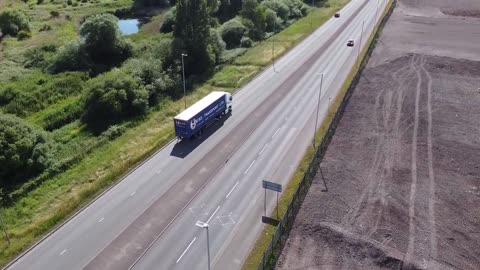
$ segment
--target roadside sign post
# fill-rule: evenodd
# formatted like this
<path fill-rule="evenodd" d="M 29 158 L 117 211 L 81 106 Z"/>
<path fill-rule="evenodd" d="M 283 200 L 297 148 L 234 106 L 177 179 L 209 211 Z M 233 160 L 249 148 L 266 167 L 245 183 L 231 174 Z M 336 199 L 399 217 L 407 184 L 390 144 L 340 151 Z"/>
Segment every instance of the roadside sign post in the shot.
<path fill-rule="evenodd" d="M 277 219 L 279 219 L 278 199 L 278 193 L 281 192 L 282 192 L 282 185 L 280 184 L 275 183 L 263 180 L 262 183 L 262 189 L 263 187 L 265 191 L 264 202 L 264 216 L 267 217 L 266 208 L 266 197 L 267 189 L 270 190 L 275 191 L 277 196 Z"/>

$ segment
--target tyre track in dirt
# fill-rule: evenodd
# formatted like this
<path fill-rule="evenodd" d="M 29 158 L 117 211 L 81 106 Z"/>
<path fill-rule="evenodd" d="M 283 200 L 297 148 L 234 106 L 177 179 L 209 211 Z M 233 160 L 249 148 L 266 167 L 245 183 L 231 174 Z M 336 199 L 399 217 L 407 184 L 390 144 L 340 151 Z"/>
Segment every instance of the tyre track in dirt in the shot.
<path fill-rule="evenodd" d="M 437 260 L 437 235 L 435 217 L 435 176 L 433 166 L 433 153 L 432 146 L 433 148 L 432 135 L 432 78 L 430 74 L 425 67 L 425 63 L 424 60 L 421 64 L 421 67 L 426 76 L 427 80 L 427 117 L 428 121 L 427 136 L 427 152 L 428 158 L 429 192 L 428 203 L 430 227 L 430 255 L 433 260 Z"/>
<path fill-rule="evenodd" d="M 398 151 L 398 146 L 397 139 L 402 136 L 400 132 L 400 121 L 405 94 L 406 86 L 403 80 L 413 72 L 413 59 L 410 66 L 404 67 L 391 75 L 397 85 L 394 89 L 387 92 L 385 89 L 381 90 L 376 97 L 372 114 L 375 115 L 375 130 L 379 137 L 377 141 L 374 157 L 367 179 L 368 184 L 357 203 L 346 216 L 347 222 L 342 225 L 351 230 L 354 225 L 365 220 L 368 224 L 365 228 L 369 231 L 363 234 L 370 238 L 377 230 L 382 218 L 386 219 L 386 224 L 389 224 L 388 202 L 385 198 L 387 194 L 385 187 L 385 179 L 392 175 L 392 165 L 394 161 L 395 155 Z M 376 217 L 373 223 L 371 216 L 373 215 Z M 377 209 L 377 213 L 372 213 Z M 397 105 L 393 108 L 393 104 Z M 395 117 L 392 122 L 393 115 Z"/>
<path fill-rule="evenodd" d="M 419 69 L 415 66 L 414 68 L 416 72 L 417 80 L 415 100 L 414 119 L 414 123 L 412 140 L 411 161 L 411 176 L 412 180 L 410 188 L 409 205 L 409 233 L 407 250 L 405 254 L 405 258 L 404 261 L 408 264 L 413 263 L 414 248 L 416 231 L 415 228 L 415 201 L 416 197 L 418 176 L 417 167 L 417 140 L 419 124 L 419 115 L 420 97 L 422 81 L 422 77 Z"/>

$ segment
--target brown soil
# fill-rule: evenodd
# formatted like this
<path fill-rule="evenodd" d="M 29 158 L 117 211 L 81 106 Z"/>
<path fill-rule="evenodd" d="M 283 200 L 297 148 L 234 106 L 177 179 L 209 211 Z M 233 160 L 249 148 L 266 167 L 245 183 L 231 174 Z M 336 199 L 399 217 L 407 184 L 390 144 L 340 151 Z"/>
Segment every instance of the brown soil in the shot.
<path fill-rule="evenodd" d="M 394 60 L 388 60 L 388 48 L 382 48 L 371 57 L 375 65 L 369 65 L 356 88 L 324 158 L 321 167 L 328 192 L 319 172 L 300 210 L 288 240 L 277 265 L 277 269 L 463 269 L 480 270 L 480 62 L 409 52 L 409 46 Z M 390 37 L 387 33 L 381 40 L 378 47 L 386 46 Z M 390 20 L 383 32 L 394 26 Z M 464 33 L 467 41 L 470 33 Z"/>

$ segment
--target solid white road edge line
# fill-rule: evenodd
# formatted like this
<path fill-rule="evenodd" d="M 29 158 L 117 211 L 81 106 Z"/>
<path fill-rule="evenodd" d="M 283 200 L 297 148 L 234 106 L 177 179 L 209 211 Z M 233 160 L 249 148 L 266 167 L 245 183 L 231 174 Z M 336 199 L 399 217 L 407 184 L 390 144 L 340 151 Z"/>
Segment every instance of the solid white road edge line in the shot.
<path fill-rule="evenodd" d="M 237 186 L 239 183 L 239 181 L 237 181 L 237 182 L 234 186 L 226 196 L 226 198 L 228 198 Z"/>
<path fill-rule="evenodd" d="M 191 246 L 194 242 L 196 239 L 196 237 L 194 237 L 194 238 L 187 247 L 181 255 L 176 262 L 177 263 L 179 262 Z"/>

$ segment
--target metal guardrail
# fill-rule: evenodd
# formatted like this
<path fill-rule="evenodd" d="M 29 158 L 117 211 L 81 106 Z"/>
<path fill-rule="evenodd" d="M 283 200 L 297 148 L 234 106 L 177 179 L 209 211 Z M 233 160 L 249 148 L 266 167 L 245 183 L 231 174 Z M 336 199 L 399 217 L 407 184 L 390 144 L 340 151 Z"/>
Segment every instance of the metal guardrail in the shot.
<path fill-rule="evenodd" d="M 274 269 L 293 224 L 296 216 L 314 178 L 329 144 L 342 117 L 352 93 L 360 78 L 362 70 L 359 70 L 350 85 L 342 101 L 331 122 L 327 131 L 315 153 L 301 181 L 297 190 L 293 196 L 283 217 L 279 222 L 271 240 L 267 247 L 256 270 L 267 270 Z M 362 67 L 367 58 L 373 51 L 375 47 L 375 39 L 378 38 L 378 32 L 384 25 L 393 11 L 397 0 L 394 0 L 392 5 L 380 23 L 374 38 L 374 42 L 371 43 L 362 61 Z"/>

